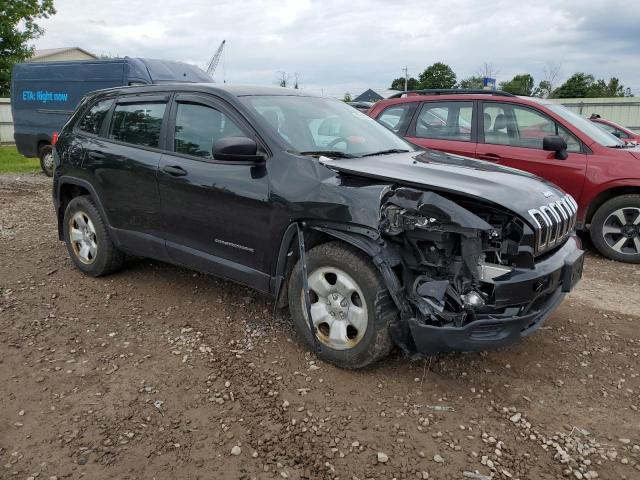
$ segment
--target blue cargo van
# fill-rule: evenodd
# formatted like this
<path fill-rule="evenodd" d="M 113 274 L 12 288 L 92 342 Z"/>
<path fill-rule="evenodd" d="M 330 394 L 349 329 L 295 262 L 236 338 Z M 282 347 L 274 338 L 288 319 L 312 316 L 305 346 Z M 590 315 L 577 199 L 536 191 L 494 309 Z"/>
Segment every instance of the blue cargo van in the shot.
<path fill-rule="evenodd" d="M 212 82 L 211 77 L 197 67 L 179 62 L 152 59 L 124 58 L 82 61 L 30 62 L 15 65 L 12 73 L 11 102 L 14 126 L 14 137 L 17 149 L 23 155 L 29 157 L 39 157 L 42 169 L 49 176 L 53 175 L 52 136 L 65 124 L 84 95 L 90 91 L 119 86 L 185 82 Z"/>

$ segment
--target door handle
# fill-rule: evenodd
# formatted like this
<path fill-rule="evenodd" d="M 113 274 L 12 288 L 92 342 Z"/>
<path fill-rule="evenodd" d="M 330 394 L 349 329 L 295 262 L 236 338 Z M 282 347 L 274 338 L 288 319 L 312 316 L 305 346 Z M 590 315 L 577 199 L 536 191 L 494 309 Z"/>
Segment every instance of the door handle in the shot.
<path fill-rule="evenodd" d="M 105 158 L 105 156 L 103 153 L 95 151 L 92 151 L 88 153 L 89 158 L 90 158 L 94 160 L 101 160 Z"/>
<path fill-rule="evenodd" d="M 187 175 L 188 172 L 186 170 L 179 166 L 165 166 L 163 169 L 164 172 L 168 174 L 176 177 L 183 176 Z"/>
<path fill-rule="evenodd" d="M 477 157 L 482 160 L 493 161 L 499 161 L 501 160 L 501 156 L 497 154 L 489 153 L 485 153 L 487 154 L 478 154 Z"/>

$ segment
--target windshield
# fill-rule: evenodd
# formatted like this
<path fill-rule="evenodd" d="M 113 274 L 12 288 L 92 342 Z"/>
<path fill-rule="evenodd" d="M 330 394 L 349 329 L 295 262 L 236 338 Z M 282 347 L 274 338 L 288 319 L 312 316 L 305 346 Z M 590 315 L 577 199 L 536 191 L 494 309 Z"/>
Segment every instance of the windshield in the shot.
<path fill-rule="evenodd" d="M 561 105 L 555 104 L 548 104 L 547 107 L 555 113 L 559 115 L 565 120 L 578 129 L 583 132 L 601 145 L 607 147 L 620 147 L 625 145 L 625 143 L 616 137 L 602 129 L 591 121 L 577 114 Z"/>
<path fill-rule="evenodd" d="M 332 99 L 313 97 L 275 95 L 273 96 L 251 96 L 241 97 L 242 102 L 262 116 L 272 130 L 298 153 L 317 153 L 329 156 L 362 156 L 380 153 L 390 153 L 396 151 L 413 151 L 414 147 L 363 113 L 341 101 Z"/>

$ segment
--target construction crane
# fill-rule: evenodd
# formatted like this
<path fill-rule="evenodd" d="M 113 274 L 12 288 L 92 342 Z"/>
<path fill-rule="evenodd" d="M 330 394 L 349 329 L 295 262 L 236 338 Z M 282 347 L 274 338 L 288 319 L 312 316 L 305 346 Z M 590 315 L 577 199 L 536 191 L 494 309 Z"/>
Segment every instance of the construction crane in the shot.
<path fill-rule="evenodd" d="M 223 40 L 209 62 L 206 72 L 212 78 L 217 67 L 224 48 L 225 46 L 226 40 Z"/>

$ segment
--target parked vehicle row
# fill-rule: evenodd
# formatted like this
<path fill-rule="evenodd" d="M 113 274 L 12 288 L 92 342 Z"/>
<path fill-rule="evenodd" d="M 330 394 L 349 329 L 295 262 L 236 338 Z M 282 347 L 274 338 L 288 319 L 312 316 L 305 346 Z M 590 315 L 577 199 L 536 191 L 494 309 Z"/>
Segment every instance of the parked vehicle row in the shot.
<path fill-rule="evenodd" d="M 598 125 L 606 131 L 619 138 L 626 143 L 636 143 L 640 142 L 640 134 L 613 121 L 603 118 L 597 114 L 592 114 L 589 119 Z"/>
<path fill-rule="evenodd" d="M 271 296 L 281 305 L 288 305 L 296 330 L 320 358 L 344 367 L 359 368 L 384 357 L 394 344 L 408 354 L 484 349 L 512 343 L 538 329 L 582 276 L 583 253 L 573 232 L 580 213 L 573 197 L 534 175 L 461 156 L 420 150 L 364 114 L 338 100 L 316 97 L 290 89 L 185 84 L 114 88 L 88 94 L 59 135 L 54 152 L 55 169 L 53 193 L 59 232 L 76 267 L 90 276 L 103 276 L 121 268 L 125 254 L 154 258 L 234 280 Z M 477 103 L 461 104 L 448 99 L 440 106 L 429 105 L 419 121 L 402 113 L 405 105 L 399 100 L 397 132 L 420 131 L 470 138 L 461 144 L 477 138 Z M 494 105 L 491 129 L 498 117 L 511 107 Z M 424 104 L 416 102 L 407 111 L 421 111 Z M 505 134 L 497 124 L 495 135 Z M 542 129 L 529 122 L 535 133 Z"/>
<path fill-rule="evenodd" d="M 594 123 L 560 105 L 545 100 L 511 95 L 500 91 L 428 90 L 404 94 L 377 102 L 367 113 L 388 128 L 420 147 L 435 149 L 529 172 L 553 182 L 574 197 L 578 204 L 577 228 L 589 231 L 595 247 L 606 257 L 621 261 L 640 263 L 640 147 L 625 142 L 605 131 Z M 542 210 L 536 217 L 542 228 L 552 228 L 555 217 L 553 211 Z"/>

